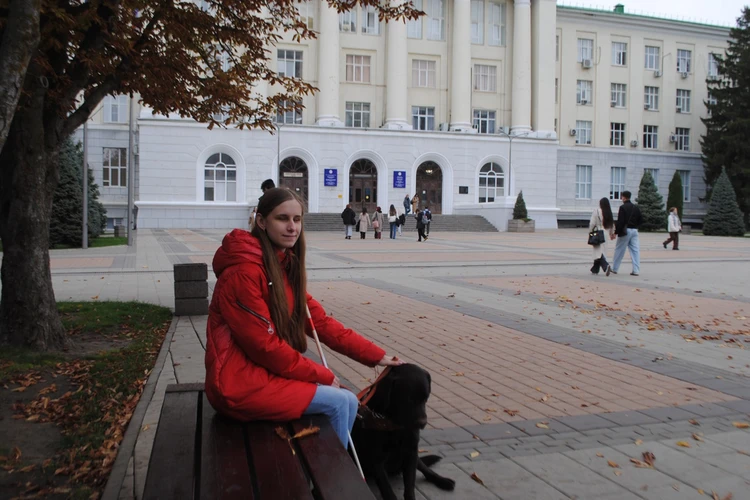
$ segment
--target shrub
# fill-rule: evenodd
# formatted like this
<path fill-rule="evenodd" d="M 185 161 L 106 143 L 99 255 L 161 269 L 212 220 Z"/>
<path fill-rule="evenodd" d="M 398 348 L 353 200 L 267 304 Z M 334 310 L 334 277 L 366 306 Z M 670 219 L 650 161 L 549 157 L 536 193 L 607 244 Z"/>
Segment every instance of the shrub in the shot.
<path fill-rule="evenodd" d="M 649 172 L 645 172 L 641 180 L 639 188 L 638 197 L 636 201 L 643 217 L 643 222 L 638 230 L 646 232 L 665 230 L 666 213 L 663 198 L 659 193 L 653 178 Z"/>
<path fill-rule="evenodd" d="M 707 213 L 703 226 L 703 233 L 706 235 L 725 236 L 744 236 L 745 226 L 742 213 L 737 202 L 736 194 L 725 171 L 723 169 L 722 172 L 711 190 L 711 199 Z"/>
<path fill-rule="evenodd" d="M 517 197 L 513 212 L 513 219 L 516 220 L 521 219 L 527 221 L 529 220 L 528 215 L 527 209 L 523 197 L 522 190 Z"/>
<path fill-rule="evenodd" d="M 678 210 L 678 214 L 681 221 L 683 217 L 683 207 L 684 199 L 682 179 L 678 171 L 676 171 L 669 185 L 669 189 L 667 201 L 667 208 L 668 210 L 675 206 Z"/>

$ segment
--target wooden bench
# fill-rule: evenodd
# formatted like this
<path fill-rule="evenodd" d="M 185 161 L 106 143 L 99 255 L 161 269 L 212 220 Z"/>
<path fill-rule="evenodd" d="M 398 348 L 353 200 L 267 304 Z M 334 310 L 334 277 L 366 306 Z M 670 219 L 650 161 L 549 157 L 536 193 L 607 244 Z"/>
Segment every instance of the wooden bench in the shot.
<path fill-rule="evenodd" d="M 143 498 L 147 500 L 187 499 L 300 500 L 371 500 L 375 499 L 350 457 L 341 444 L 325 416 L 311 416 L 283 424 L 268 422 L 241 423 L 218 415 L 209 403 L 203 391 L 203 384 L 180 384 L 167 387 L 147 474 Z M 287 442 L 276 434 L 275 427 L 283 425 L 292 435 L 310 424 L 321 427 L 319 434 L 292 441 L 297 455 L 291 451 Z"/>

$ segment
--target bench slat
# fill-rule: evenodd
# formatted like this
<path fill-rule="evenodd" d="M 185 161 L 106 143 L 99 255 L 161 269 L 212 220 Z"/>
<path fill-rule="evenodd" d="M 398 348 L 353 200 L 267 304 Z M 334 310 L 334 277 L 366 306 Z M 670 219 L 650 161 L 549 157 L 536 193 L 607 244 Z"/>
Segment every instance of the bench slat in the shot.
<path fill-rule="evenodd" d="M 293 454 L 287 442 L 276 434 L 275 430 L 276 426 L 284 426 L 286 430 L 290 431 L 289 425 L 269 422 L 251 422 L 245 426 L 248 437 L 248 444 L 257 483 L 260 500 L 313 500 L 311 490 L 299 460 L 299 456 Z"/>
<path fill-rule="evenodd" d="M 254 500 L 254 495 L 250 475 L 250 471 L 245 450 L 245 442 L 241 424 L 221 416 L 212 408 L 205 394 L 201 393 L 203 400 L 202 425 L 202 432 L 200 488 L 200 500 Z"/>
<path fill-rule="evenodd" d="M 196 432 L 197 426 L 199 392 L 176 392 L 165 394 L 163 405 L 152 451 L 144 491 L 144 500 L 179 499 L 193 499 Z M 174 425 L 177 421 L 181 425 Z"/>
<path fill-rule="evenodd" d="M 321 415 L 305 416 L 300 420 L 293 422 L 292 427 L 296 433 L 311 424 L 321 428 L 320 435 L 301 439 L 297 442 L 304 462 L 310 473 L 317 492 L 316 498 L 323 500 L 338 500 L 345 499 L 368 500 L 376 500 L 366 483 L 362 478 L 355 464 L 342 446 L 329 422 L 327 417 Z"/>

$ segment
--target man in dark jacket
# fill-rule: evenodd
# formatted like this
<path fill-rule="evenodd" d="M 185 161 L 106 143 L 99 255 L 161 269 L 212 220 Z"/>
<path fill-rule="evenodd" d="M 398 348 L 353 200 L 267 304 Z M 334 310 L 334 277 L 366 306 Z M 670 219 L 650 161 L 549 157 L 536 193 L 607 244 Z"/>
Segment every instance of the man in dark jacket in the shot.
<path fill-rule="evenodd" d="M 617 220 L 615 227 L 617 239 L 613 265 L 607 268 L 607 275 L 611 273 L 617 274 L 625 252 L 626 247 L 629 251 L 632 262 L 632 270 L 631 275 L 635 276 L 639 276 L 640 266 L 639 242 L 638 229 L 643 221 L 642 215 L 639 207 L 630 201 L 631 195 L 630 191 L 622 191 L 621 196 L 622 204 L 619 209 Z"/>
<path fill-rule="evenodd" d="M 410 213 L 411 209 L 411 202 L 408 194 L 407 193 L 403 201 L 403 204 L 405 212 L 403 212 L 407 215 Z"/>
<path fill-rule="evenodd" d="M 351 239 L 352 233 L 353 228 L 356 223 L 356 214 L 352 208 L 351 209 L 351 204 L 347 204 L 345 209 L 342 211 L 341 216 L 343 220 L 345 227 L 345 239 Z"/>

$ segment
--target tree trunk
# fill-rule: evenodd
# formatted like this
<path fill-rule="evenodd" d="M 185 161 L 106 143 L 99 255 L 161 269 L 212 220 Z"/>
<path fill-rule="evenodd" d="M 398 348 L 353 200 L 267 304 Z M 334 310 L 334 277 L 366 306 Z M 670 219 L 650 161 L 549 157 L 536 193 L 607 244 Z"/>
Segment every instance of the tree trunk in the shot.
<path fill-rule="evenodd" d="M 34 89 L 26 107 L 17 109 L 5 146 L 0 154 L 0 234 L 3 246 L 3 254 L 1 274 L 2 286 L 0 301 L 0 341 L 6 341 L 13 345 L 43 350 L 60 349 L 67 346 L 67 337 L 57 310 L 51 279 L 49 252 L 49 225 L 52 202 L 57 181 L 56 156 L 50 152 L 49 143 L 45 144 L 45 133 L 43 115 L 44 89 Z"/>

